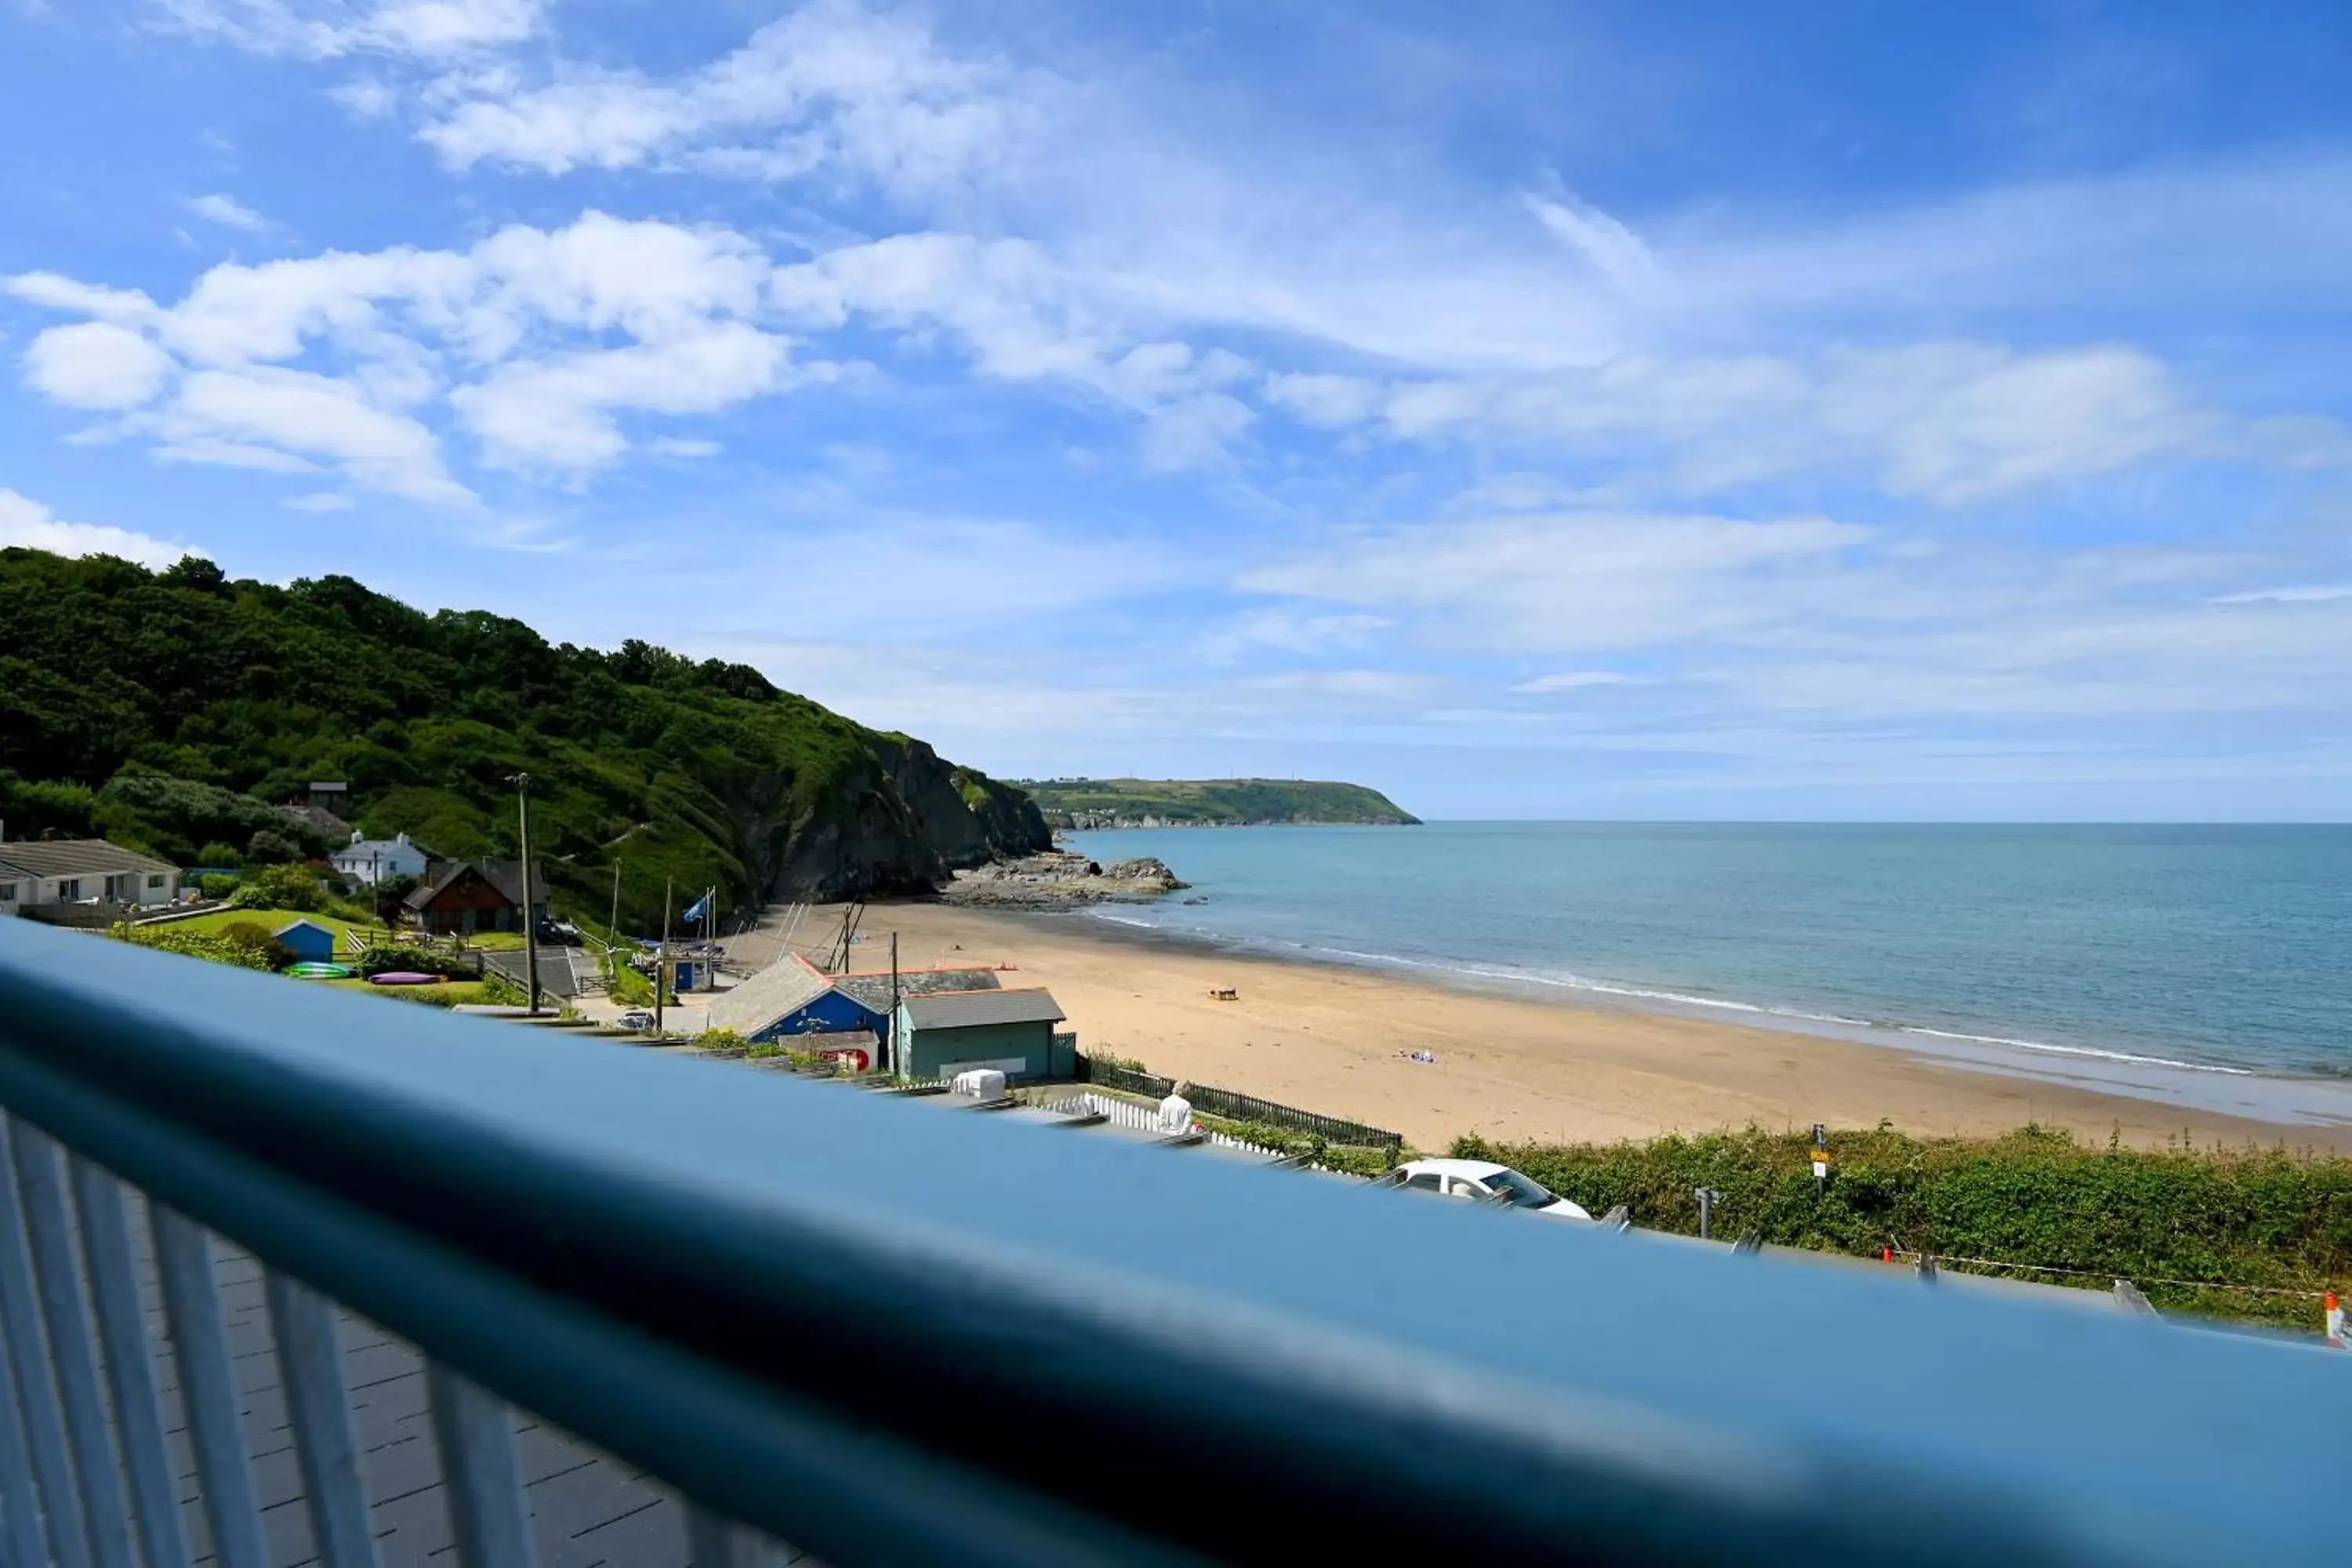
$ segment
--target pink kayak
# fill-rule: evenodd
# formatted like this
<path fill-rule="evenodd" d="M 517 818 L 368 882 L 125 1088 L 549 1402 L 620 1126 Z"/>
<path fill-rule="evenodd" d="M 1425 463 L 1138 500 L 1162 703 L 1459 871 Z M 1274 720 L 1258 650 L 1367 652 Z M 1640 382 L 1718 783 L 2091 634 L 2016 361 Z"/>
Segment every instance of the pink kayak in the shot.
<path fill-rule="evenodd" d="M 442 976 L 416 972 L 385 972 L 369 977 L 370 984 L 381 985 L 404 985 L 436 984 L 440 982 Z"/>

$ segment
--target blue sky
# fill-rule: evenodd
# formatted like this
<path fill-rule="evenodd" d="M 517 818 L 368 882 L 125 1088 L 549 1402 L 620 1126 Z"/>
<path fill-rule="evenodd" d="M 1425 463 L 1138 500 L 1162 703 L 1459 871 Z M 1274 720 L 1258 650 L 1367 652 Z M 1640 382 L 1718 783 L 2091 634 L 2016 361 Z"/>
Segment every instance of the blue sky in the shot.
<path fill-rule="evenodd" d="M 488 606 L 605 647 L 633 636 L 755 664 L 781 682 L 996 773 L 1349 776 L 1433 816 L 2344 819 L 2352 789 L 2352 15 L 2340 5 L 973 4 L 923 9 L 872 0 L 0 0 L 0 541 L 169 558 L 184 547 L 273 581 L 341 571 L 426 605 Z"/>

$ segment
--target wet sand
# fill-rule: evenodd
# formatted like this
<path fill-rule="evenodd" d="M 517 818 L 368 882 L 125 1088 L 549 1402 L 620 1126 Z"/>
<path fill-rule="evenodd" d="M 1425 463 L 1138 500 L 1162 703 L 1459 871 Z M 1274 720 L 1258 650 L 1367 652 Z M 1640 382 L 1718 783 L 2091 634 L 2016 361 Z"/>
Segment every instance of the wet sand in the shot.
<path fill-rule="evenodd" d="M 2352 1151 L 2352 1127 L 2300 1125 L 2190 1110 L 2094 1089 L 1969 1069 L 1897 1047 L 1698 1019 L 1461 991 L 1380 972 L 1227 955 L 1084 917 L 1018 914 L 913 901 L 869 906 L 851 968 L 887 970 L 895 931 L 902 966 L 1006 964 L 1005 986 L 1044 985 L 1054 991 L 1084 1049 L 1142 1060 L 1150 1069 L 1393 1130 L 1425 1152 L 1473 1131 L 1501 1140 L 1610 1140 L 1757 1125 L 1770 1130 L 1874 1126 L 1883 1120 L 1913 1134 L 1992 1134 L 2036 1121 L 2103 1143 L 2116 1131 L 2131 1145 L 2258 1143 Z M 793 944 L 814 954 L 839 928 L 839 910 L 818 907 L 800 923 Z M 736 943 L 743 959 L 763 963 L 782 952 L 772 927 Z M 1236 991 L 1234 1002 L 1211 997 L 1221 987 Z"/>

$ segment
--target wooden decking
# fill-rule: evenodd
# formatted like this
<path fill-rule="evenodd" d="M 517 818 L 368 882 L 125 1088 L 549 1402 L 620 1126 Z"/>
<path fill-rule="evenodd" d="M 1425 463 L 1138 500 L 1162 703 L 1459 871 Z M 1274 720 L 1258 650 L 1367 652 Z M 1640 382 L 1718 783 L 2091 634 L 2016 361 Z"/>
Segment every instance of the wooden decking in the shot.
<path fill-rule="evenodd" d="M 346 1384 L 382 1568 L 455 1565 L 456 1558 L 426 1398 L 425 1363 L 415 1350 L 363 1320 L 343 1313 L 341 1322 Z M 516 1416 L 518 1452 L 540 1568 L 683 1568 L 689 1563 L 685 1509 L 677 1497 L 634 1468 L 528 1415 Z M 215 1239 L 215 1267 L 270 1568 L 299 1568 L 317 1560 L 278 1373 L 260 1265 Z M 199 1564 L 214 1560 L 142 1219 L 135 1205 L 133 1226 L 187 1540 Z M 778 1548 L 767 1561 L 812 1565 L 814 1560 Z"/>

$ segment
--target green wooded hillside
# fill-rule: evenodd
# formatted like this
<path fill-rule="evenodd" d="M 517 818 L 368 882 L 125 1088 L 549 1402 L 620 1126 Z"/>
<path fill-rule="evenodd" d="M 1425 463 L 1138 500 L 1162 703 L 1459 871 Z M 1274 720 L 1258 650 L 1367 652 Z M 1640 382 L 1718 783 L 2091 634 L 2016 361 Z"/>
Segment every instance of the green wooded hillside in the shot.
<path fill-rule="evenodd" d="M 1123 779 L 1022 781 L 1017 785 L 1034 798 L 1053 826 L 1066 827 L 1139 826 L 1147 818 L 1171 825 L 1230 826 L 1275 823 L 1412 825 L 1419 821 L 1376 791 L 1359 784 L 1334 782 L 1251 779 L 1162 781 Z"/>
<path fill-rule="evenodd" d="M 1015 789 L 942 762 L 920 741 L 866 729 L 736 664 L 693 660 L 635 639 L 612 652 L 550 643 L 523 623 L 477 610 L 425 614 L 340 575 L 279 586 L 227 577 L 198 556 L 157 574 L 119 560 L 0 549 L 0 814 L 10 836 L 100 833 L 189 865 L 209 842 L 242 847 L 260 826 L 299 838 L 300 828 L 268 808 L 321 779 L 349 782 L 358 826 L 373 836 L 404 830 L 443 857 L 512 855 L 518 848 L 513 773 L 531 774 L 533 847 L 559 896 L 602 916 L 619 862 L 625 921 L 642 929 L 658 915 L 665 876 L 687 890 L 718 883 L 730 908 L 753 897 L 827 897 L 927 888 L 953 867 L 1045 847 L 1048 835 L 1034 805 Z"/>

